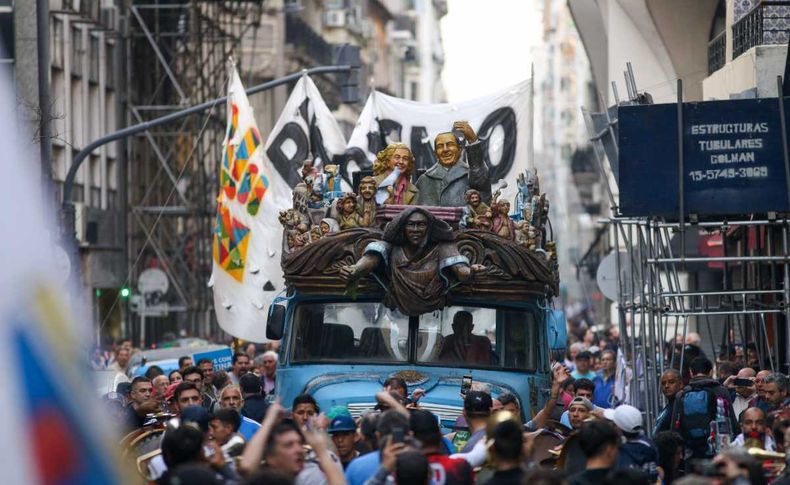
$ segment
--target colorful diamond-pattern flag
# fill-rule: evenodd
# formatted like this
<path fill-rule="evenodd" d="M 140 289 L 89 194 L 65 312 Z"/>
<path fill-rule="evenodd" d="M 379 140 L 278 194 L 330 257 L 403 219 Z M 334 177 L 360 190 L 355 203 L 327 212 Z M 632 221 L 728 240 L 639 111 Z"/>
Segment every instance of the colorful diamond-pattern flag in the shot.
<path fill-rule="evenodd" d="M 231 114 L 228 125 L 220 177 L 220 189 L 214 238 L 214 260 L 224 271 L 239 282 L 243 282 L 250 235 L 250 226 L 244 221 L 245 215 L 256 216 L 261 206 L 268 184 L 268 179 L 261 172 L 262 155 L 258 149 L 261 145 L 261 137 L 257 127 L 243 87 L 234 68 L 229 95 L 229 110 Z"/>

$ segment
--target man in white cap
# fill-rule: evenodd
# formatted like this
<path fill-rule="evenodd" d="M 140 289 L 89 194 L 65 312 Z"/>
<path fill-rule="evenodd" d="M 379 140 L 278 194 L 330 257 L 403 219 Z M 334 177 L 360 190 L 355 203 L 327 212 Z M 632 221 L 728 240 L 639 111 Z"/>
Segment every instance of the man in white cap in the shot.
<path fill-rule="evenodd" d="M 633 468 L 641 470 L 648 474 L 652 484 L 658 479 L 657 468 L 658 455 L 655 446 L 644 434 L 643 419 L 641 410 L 629 405 L 621 405 L 616 408 L 604 410 L 604 417 L 614 422 L 625 438 L 625 442 L 620 445 L 615 469 L 624 469 Z"/>

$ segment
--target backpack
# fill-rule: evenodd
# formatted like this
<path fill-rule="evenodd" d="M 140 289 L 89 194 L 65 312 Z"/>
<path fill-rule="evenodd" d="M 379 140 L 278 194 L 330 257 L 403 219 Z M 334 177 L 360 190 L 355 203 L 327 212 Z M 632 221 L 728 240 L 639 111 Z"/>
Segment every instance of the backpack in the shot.
<path fill-rule="evenodd" d="M 688 448 L 699 448 L 706 445 L 710 434 L 710 423 L 716 420 L 717 404 L 717 397 L 713 391 L 707 388 L 701 388 L 686 386 L 683 393 L 680 397 L 679 410 L 676 423 L 676 428 L 686 442 Z"/>

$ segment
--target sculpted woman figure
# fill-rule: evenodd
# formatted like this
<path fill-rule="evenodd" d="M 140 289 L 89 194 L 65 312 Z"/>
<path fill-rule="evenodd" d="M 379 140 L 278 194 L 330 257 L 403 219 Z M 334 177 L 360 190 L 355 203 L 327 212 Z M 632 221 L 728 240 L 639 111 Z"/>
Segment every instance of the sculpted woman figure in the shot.
<path fill-rule="evenodd" d="M 380 204 L 388 204 L 411 205 L 415 203 L 419 190 L 411 183 L 410 178 L 414 168 L 414 160 L 411 150 L 404 143 L 392 143 L 377 154 L 377 162 L 386 169 L 375 176 L 378 187 L 376 201 Z"/>

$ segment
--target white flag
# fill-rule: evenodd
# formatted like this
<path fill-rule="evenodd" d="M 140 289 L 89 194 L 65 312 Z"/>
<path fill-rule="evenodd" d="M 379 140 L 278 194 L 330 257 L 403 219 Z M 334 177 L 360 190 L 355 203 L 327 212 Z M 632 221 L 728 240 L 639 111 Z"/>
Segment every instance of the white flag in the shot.
<path fill-rule="evenodd" d="M 347 154 L 360 166 L 372 162 L 377 151 L 382 149 L 385 143 L 400 141 L 410 146 L 415 157 L 417 169 L 431 167 L 436 161 L 433 149 L 433 140 L 437 134 L 451 131 L 454 121 L 467 121 L 482 140 L 484 147 L 484 157 L 490 168 L 490 177 L 492 184 L 504 178 L 514 190 L 517 175 L 531 167 L 532 162 L 529 158 L 529 136 L 531 128 L 530 97 L 530 81 L 526 80 L 494 94 L 459 103 L 430 104 L 397 98 L 378 92 L 371 92 L 349 141 Z"/>
<path fill-rule="evenodd" d="M 311 79 L 305 75 L 296 83 L 282 113 L 263 147 L 252 108 L 235 68 L 231 75 L 228 98 L 228 124 L 220 181 L 220 190 L 214 234 L 213 272 L 210 283 L 213 287 L 215 308 L 219 324 L 228 334 L 253 342 L 266 342 L 265 330 L 269 307 L 275 297 L 284 291 L 284 283 L 281 267 L 283 229 L 278 219 L 279 212 L 292 207 L 292 187 L 301 180 L 297 172 L 306 158 L 313 158 L 318 166 L 342 154 L 345 148 L 345 140 L 334 118 Z"/>

